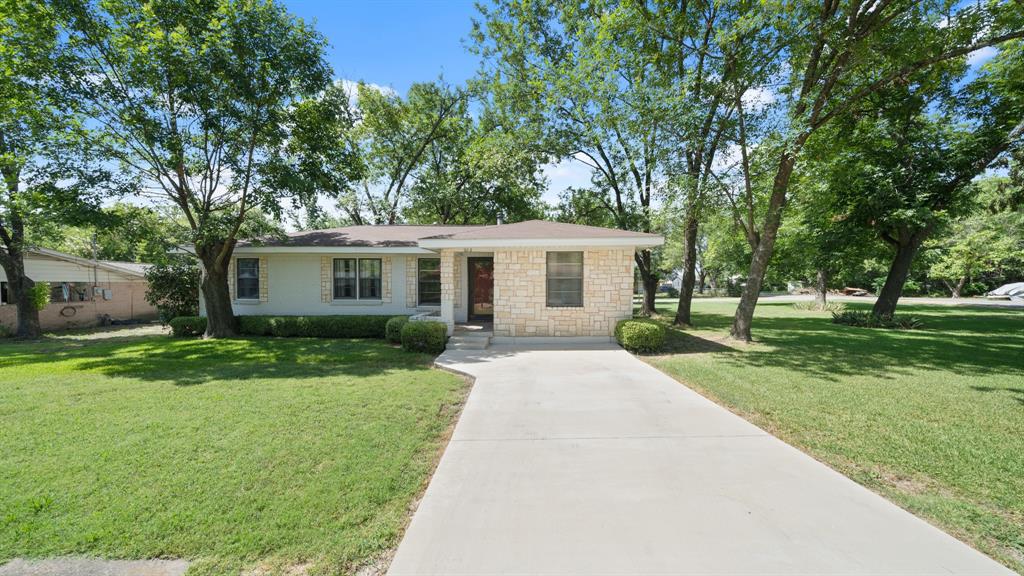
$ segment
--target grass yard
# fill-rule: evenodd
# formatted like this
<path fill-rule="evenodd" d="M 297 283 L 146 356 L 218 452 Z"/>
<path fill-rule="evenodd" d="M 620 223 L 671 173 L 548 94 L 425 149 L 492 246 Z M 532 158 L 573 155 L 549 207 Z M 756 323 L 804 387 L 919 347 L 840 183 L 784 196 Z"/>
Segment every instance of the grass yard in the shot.
<path fill-rule="evenodd" d="M 900 306 L 898 313 L 919 315 L 926 322 L 924 330 L 904 332 L 833 325 L 829 313 L 795 311 L 790 303 L 763 303 L 758 306 L 752 345 L 734 344 L 725 339 L 736 303 L 695 301 L 694 329 L 669 331 L 667 355 L 645 358 L 653 365 L 1011 567 L 1024 573 L 1024 311 L 933 306 Z M 676 303 L 659 301 L 659 311 L 670 322 Z"/>
<path fill-rule="evenodd" d="M 430 368 L 431 358 L 398 350 L 378 341 L 340 341 L 301 339 L 178 340 L 163 336 L 115 337 L 103 339 L 55 338 L 37 343 L 0 343 L 0 558 L 80 555 L 116 558 L 184 558 L 195 561 L 188 574 L 275 573 L 348 574 L 396 545 L 412 503 L 426 483 L 468 389 L 464 379 Z"/>

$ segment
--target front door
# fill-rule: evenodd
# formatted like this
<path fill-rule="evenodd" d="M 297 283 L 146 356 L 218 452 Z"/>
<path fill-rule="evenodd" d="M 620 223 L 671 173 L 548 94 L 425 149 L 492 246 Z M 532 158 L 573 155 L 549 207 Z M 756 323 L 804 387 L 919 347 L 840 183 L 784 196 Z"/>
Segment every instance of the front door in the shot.
<path fill-rule="evenodd" d="M 490 320 L 493 316 L 493 258 L 468 258 L 467 262 L 469 270 L 469 314 L 471 318 Z"/>

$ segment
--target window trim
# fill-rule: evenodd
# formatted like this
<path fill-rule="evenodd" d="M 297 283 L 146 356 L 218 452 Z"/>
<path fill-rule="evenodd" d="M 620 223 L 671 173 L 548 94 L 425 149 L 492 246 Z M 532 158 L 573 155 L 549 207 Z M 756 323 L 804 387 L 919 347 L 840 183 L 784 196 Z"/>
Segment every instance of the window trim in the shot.
<path fill-rule="evenodd" d="M 260 261 L 259 257 L 238 257 L 235 261 L 235 300 L 247 302 L 255 302 L 260 300 L 261 286 L 261 274 Z M 243 260 L 251 260 L 256 262 L 256 289 L 255 296 L 241 296 L 240 285 L 241 278 L 240 271 L 240 265 Z"/>
<path fill-rule="evenodd" d="M 545 252 L 545 308 L 560 309 L 581 309 L 585 307 L 586 259 L 585 251 L 575 250 L 554 250 Z M 550 255 L 557 253 L 574 253 L 580 255 L 580 276 L 579 305 L 553 305 L 551 302 L 551 282 L 552 278 L 549 273 L 548 269 L 550 262 Z M 568 279 L 568 277 L 559 277 L 555 279 Z"/>
<path fill-rule="evenodd" d="M 441 282 L 440 277 L 441 257 L 417 257 L 416 276 L 416 303 L 417 307 L 423 307 L 436 308 L 441 306 L 441 294 L 439 291 L 438 301 L 436 304 L 432 303 L 423 303 L 421 299 L 420 274 L 420 262 L 424 260 L 436 260 L 438 263 L 438 276 L 439 290 Z"/>
<path fill-rule="evenodd" d="M 380 257 L 332 257 L 331 262 L 331 299 L 332 303 L 356 302 L 360 301 L 382 303 L 384 294 L 384 260 Z M 355 297 L 338 297 L 335 290 L 336 272 L 335 263 L 340 260 L 350 260 L 355 261 Z M 362 261 L 377 261 L 379 269 L 380 294 L 375 297 L 364 297 L 362 294 Z"/>

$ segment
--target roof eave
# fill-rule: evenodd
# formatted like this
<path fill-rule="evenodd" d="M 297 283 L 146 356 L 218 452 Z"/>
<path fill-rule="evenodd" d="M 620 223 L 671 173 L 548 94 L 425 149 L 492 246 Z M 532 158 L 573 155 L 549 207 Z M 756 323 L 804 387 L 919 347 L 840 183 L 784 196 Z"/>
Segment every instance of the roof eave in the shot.
<path fill-rule="evenodd" d="M 384 254 L 427 254 L 431 251 L 415 246 L 384 247 L 376 246 L 239 246 L 234 249 L 234 254 L 263 254 L 286 253 L 290 254 L 301 253 L 361 253 Z"/>
<path fill-rule="evenodd" d="M 543 247 L 621 247 L 644 248 L 660 246 L 664 244 L 664 238 L 653 235 L 649 237 L 616 237 L 594 238 L 543 238 L 521 239 L 420 239 L 419 247 L 433 250 L 449 248 L 466 249 L 496 248 Z"/>

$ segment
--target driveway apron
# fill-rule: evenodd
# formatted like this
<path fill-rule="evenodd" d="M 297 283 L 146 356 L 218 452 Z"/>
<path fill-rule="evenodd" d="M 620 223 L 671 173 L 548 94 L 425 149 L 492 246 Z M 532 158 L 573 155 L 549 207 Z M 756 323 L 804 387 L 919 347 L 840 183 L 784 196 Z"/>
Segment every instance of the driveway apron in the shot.
<path fill-rule="evenodd" d="M 578 349 L 528 349 L 494 346 L 485 351 L 445 351 L 438 363 L 477 378 L 450 442 L 390 566 L 389 575 L 478 575 L 861 574 L 1014 574 L 1010 570 L 689 389 L 614 345 Z"/>

